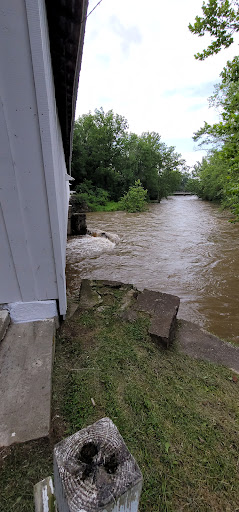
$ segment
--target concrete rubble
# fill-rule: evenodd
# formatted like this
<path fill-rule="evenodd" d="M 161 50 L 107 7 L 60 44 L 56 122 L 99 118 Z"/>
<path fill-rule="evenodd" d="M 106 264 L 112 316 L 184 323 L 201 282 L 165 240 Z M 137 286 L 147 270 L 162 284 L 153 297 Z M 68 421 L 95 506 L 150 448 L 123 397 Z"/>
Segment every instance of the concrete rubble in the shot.
<path fill-rule="evenodd" d="M 122 300 L 121 313 L 122 320 L 131 322 L 135 321 L 140 313 L 144 313 L 150 317 L 149 333 L 153 340 L 167 347 L 171 344 L 175 336 L 176 318 L 180 302 L 179 298 L 175 296 L 159 292 L 148 290 L 139 291 L 131 285 L 127 285 L 116 281 L 96 281 L 82 280 L 79 298 L 81 308 L 86 309 L 97 306 L 105 301 L 105 296 L 111 294 L 111 288 L 124 290 L 125 294 Z"/>
<path fill-rule="evenodd" d="M 177 313 L 179 308 L 180 300 L 177 296 L 150 290 L 139 291 L 132 285 L 121 283 L 117 281 L 95 281 L 83 280 L 81 286 L 79 308 L 92 307 L 98 307 L 98 304 L 104 302 L 101 307 L 102 311 L 105 309 L 105 302 L 107 295 L 110 296 L 112 287 L 120 290 L 125 291 L 121 300 L 120 315 L 123 321 L 134 322 L 137 320 L 139 314 L 143 313 L 149 316 L 150 322 L 148 332 L 153 340 L 162 346 L 168 347 L 175 341 L 178 350 L 183 353 L 191 357 L 226 366 L 239 374 L 239 347 L 233 345 L 220 339 L 204 330 L 200 326 L 184 320 L 177 321 Z"/>

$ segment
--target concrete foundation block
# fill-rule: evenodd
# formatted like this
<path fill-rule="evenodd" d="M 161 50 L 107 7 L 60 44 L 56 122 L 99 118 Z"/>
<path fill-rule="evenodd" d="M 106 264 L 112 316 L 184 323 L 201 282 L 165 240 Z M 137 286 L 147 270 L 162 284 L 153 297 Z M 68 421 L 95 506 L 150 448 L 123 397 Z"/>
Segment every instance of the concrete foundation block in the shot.
<path fill-rule="evenodd" d="M 58 317 L 57 305 L 55 300 L 48 300 L 44 301 L 20 302 L 10 303 L 4 306 L 10 313 L 11 321 L 14 323 L 22 323 L 38 321 Z"/>

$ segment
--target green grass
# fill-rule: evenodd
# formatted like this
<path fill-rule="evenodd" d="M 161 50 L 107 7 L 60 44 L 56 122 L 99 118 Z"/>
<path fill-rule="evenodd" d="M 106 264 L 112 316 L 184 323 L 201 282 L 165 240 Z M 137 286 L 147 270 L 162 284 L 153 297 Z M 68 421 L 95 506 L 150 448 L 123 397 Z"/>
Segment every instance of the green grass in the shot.
<path fill-rule="evenodd" d="M 112 201 L 108 201 L 105 205 L 100 205 L 94 204 L 96 205 L 91 205 L 91 210 L 94 211 L 98 211 L 107 212 L 123 210 L 119 202 Z"/>
<path fill-rule="evenodd" d="M 0 512 L 34 512 L 33 493 L 33 486 L 39 481 L 52 474 L 52 456 L 53 444 L 47 439 L 34 441 L 14 446 L 10 448 L 0 449 L 0 471 L 1 475 L 0 496 Z"/>
<path fill-rule="evenodd" d="M 107 415 L 114 421 L 139 464 L 144 476 L 144 483 L 140 512 L 173 511 L 185 510 L 192 511 L 239 511 L 238 444 L 239 419 L 238 410 L 238 384 L 231 380 L 232 373 L 224 368 L 193 360 L 180 354 L 174 349 L 167 351 L 156 346 L 147 335 L 148 320 L 143 317 L 133 324 L 123 323 L 117 316 L 117 299 L 114 305 L 105 311 L 104 315 L 90 312 L 91 326 L 85 312 L 77 315 L 71 322 L 76 324 L 76 335 L 61 341 L 58 357 L 59 373 L 69 352 L 69 346 L 74 355 L 65 375 L 64 394 L 61 394 L 61 414 L 67 421 L 67 434 L 70 434 Z M 97 406 L 92 406 L 91 397 Z M 68 329 L 66 324 L 64 330 L 66 335 Z"/>
<path fill-rule="evenodd" d="M 58 337 L 53 383 L 53 431 L 51 443 L 71 434 L 105 416 L 109 416 L 118 427 L 129 449 L 137 461 L 145 478 L 139 512 L 169 512 L 198 511 L 235 512 L 239 510 L 239 477 L 238 473 L 239 457 L 238 441 L 239 425 L 239 408 L 238 382 L 233 382 L 231 370 L 194 360 L 177 352 L 176 348 L 166 350 L 155 345 L 147 335 L 148 319 L 142 315 L 135 323 L 124 322 L 118 315 L 122 294 L 121 290 L 110 291 L 111 300 L 103 312 L 78 310 L 72 318 L 64 323 Z M 45 456 L 36 441 L 28 454 L 25 445 L 21 448 L 12 448 L 10 454 L 3 460 L 0 503 L 0 512 L 14 510 L 18 512 L 35 511 L 30 504 L 32 485 L 52 472 L 49 442 L 45 442 Z M 17 454 L 22 450 L 22 456 L 17 463 Z"/>

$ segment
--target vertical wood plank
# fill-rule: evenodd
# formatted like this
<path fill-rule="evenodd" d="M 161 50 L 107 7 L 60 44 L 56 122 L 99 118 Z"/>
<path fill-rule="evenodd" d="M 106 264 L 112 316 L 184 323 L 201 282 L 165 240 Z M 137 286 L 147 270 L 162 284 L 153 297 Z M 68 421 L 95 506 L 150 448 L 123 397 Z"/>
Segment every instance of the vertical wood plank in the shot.
<path fill-rule="evenodd" d="M 35 512 L 57 512 L 53 484 L 52 477 L 48 477 L 42 481 L 38 483 L 34 486 L 34 496 L 35 508 Z"/>
<path fill-rule="evenodd" d="M 65 269 L 66 244 L 67 232 L 67 216 L 68 212 L 69 186 L 66 182 L 66 168 L 62 141 L 55 99 L 55 93 L 51 61 L 47 19 L 44 0 L 25 0 L 27 16 L 32 59 L 32 65 L 34 76 L 39 124 L 46 186 L 54 256 L 60 311 L 63 316 L 66 312 L 66 292 Z"/>

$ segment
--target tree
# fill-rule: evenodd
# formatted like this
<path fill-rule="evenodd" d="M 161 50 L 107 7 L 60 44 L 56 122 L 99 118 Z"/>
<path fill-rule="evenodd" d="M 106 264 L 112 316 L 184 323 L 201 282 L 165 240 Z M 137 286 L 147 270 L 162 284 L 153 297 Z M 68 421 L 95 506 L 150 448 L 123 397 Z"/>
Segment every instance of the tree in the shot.
<path fill-rule="evenodd" d="M 120 201 L 122 209 L 127 211 L 131 213 L 144 211 L 146 208 L 146 200 L 147 192 L 148 191 L 143 188 L 141 183 L 140 180 L 136 180 L 134 186 L 129 187 L 129 190 Z"/>
<path fill-rule="evenodd" d="M 228 173 L 227 166 L 224 159 L 223 159 L 220 151 L 214 150 L 205 158 L 204 157 L 201 164 L 197 170 L 197 176 L 200 181 L 200 187 L 198 187 L 198 195 L 204 199 L 211 201 L 219 201 L 223 202 L 225 198 L 225 186 L 227 179 Z"/>
<path fill-rule="evenodd" d="M 72 174 L 75 179 L 75 186 L 79 185 L 86 179 L 91 180 L 93 185 L 107 190 L 112 198 L 115 199 L 122 194 L 124 188 L 121 170 L 123 165 L 123 155 L 128 126 L 127 120 L 122 115 L 114 114 L 112 110 L 105 113 L 102 108 L 92 114 L 91 112 L 80 117 L 75 123 L 73 142 L 72 169 Z"/>
<path fill-rule="evenodd" d="M 163 156 L 162 160 L 161 167 L 158 177 L 158 193 L 157 191 L 159 201 L 164 197 L 166 197 L 176 191 L 180 189 L 183 174 L 185 166 L 185 160 L 182 159 L 180 154 L 176 153 L 174 147 L 167 147 L 164 143 L 163 152 Z"/>
<path fill-rule="evenodd" d="M 200 52 L 195 55 L 195 59 L 203 60 L 209 56 L 218 53 L 223 47 L 228 48 L 234 41 L 233 34 L 239 31 L 239 9 L 238 0 L 208 0 L 208 3 L 203 2 L 202 9 L 204 17 L 196 16 L 194 24 L 195 25 L 189 24 L 189 29 L 191 32 L 200 36 L 204 36 L 206 32 L 212 36 L 213 40 L 211 44 L 201 53 Z"/>
<path fill-rule="evenodd" d="M 136 178 L 140 180 L 143 186 L 148 190 L 148 194 L 151 199 L 155 199 L 157 195 L 158 181 L 158 175 L 160 171 L 162 164 L 163 157 L 163 153 L 162 149 L 164 145 L 160 140 L 161 138 L 158 133 L 154 132 L 143 132 L 138 140 L 137 155 L 137 161 Z"/>
<path fill-rule="evenodd" d="M 228 61 L 220 75 L 221 81 L 215 87 L 214 93 L 210 99 L 210 104 L 219 110 L 219 121 L 211 125 L 207 123 L 195 133 L 193 137 L 195 141 L 200 141 L 200 145 L 210 145 L 210 150 L 207 157 L 203 162 L 202 167 L 198 175 L 200 180 L 200 193 L 203 198 L 216 200 L 220 200 L 224 206 L 229 206 L 233 212 L 238 216 L 239 212 L 239 189 L 238 185 L 239 173 L 239 57 L 235 57 L 232 61 Z"/>
<path fill-rule="evenodd" d="M 203 127 L 194 134 L 194 141 L 201 141 L 199 145 L 210 144 L 213 149 L 203 161 L 198 177 L 200 182 L 199 191 L 202 197 L 210 199 L 219 199 L 223 205 L 229 207 L 239 221 L 239 152 L 238 148 L 239 140 L 239 58 L 235 57 L 232 61 L 228 61 L 221 74 L 221 82 L 215 87 L 215 91 L 210 100 L 211 105 L 219 108 L 219 122 L 211 125 L 205 122 Z M 233 35 L 239 31 L 239 5 L 238 0 L 208 0 L 207 6 L 204 1 L 202 8 L 204 17 L 196 17 L 194 25 L 189 25 L 190 32 L 203 36 L 207 31 L 213 38 L 212 43 L 201 53 L 196 54 L 196 58 L 203 60 L 209 56 L 219 52 L 223 47 L 228 48 L 234 41 Z"/>
<path fill-rule="evenodd" d="M 105 113 L 102 108 L 92 114 L 91 112 L 80 117 L 75 124 L 73 143 L 72 174 L 75 179 L 74 188 L 80 193 L 93 195 L 97 193 L 102 198 L 102 189 L 107 192 L 109 200 L 118 201 L 138 179 L 144 188 L 148 190 L 148 199 L 160 199 L 177 189 L 180 169 L 184 162 L 179 154 L 175 152 L 175 147 L 168 147 L 162 142 L 159 134 L 155 132 L 144 132 L 140 136 L 134 133 L 129 133 L 127 120 L 123 117 L 110 111 Z M 82 186 L 86 181 L 89 189 L 83 191 Z M 91 196 L 89 203 L 93 204 Z"/>

